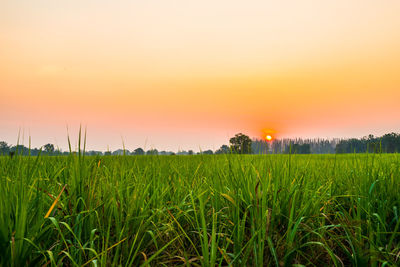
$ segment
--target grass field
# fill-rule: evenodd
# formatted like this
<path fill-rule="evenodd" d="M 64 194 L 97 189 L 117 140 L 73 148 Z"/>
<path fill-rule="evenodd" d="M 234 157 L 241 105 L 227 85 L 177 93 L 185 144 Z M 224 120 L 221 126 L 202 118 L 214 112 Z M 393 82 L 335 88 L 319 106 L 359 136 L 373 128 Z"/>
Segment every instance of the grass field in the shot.
<path fill-rule="evenodd" d="M 136 266 L 140 265 L 161 266 L 179 265 L 194 266 L 293 266 L 312 265 L 319 266 L 392 266 L 400 264 L 400 154 L 351 154 L 347 155 L 226 155 L 166 156 L 79 156 L 0 157 L 0 266 L 44 265 L 49 266 Z"/>

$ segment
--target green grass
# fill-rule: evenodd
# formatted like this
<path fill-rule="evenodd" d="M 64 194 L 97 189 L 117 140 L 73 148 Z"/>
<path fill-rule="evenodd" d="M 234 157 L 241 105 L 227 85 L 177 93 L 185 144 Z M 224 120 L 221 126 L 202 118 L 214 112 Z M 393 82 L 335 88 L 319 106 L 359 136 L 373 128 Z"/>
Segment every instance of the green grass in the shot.
<path fill-rule="evenodd" d="M 400 264 L 400 220 L 399 216 L 400 196 L 400 156 L 396 154 L 318 155 L 268 155 L 118 156 L 86 157 L 79 154 L 61 157 L 42 156 L 36 157 L 0 157 L 0 266 L 44 265 L 49 266 L 129 266 L 133 265 L 168 266 L 174 265 L 191 266 L 327 266 L 392 266 Z"/>

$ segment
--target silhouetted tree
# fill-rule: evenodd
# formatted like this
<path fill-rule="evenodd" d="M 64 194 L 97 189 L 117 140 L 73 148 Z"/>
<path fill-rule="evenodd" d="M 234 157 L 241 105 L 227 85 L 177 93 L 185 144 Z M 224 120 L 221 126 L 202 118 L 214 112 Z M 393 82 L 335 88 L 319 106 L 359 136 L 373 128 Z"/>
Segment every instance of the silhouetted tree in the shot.
<path fill-rule="evenodd" d="M 144 155 L 145 153 L 143 149 L 142 148 L 138 148 L 134 150 L 133 153 L 135 155 Z"/>
<path fill-rule="evenodd" d="M 383 152 L 390 153 L 400 152 L 400 135 L 395 133 L 388 133 L 390 134 L 386 134 L 381 137 L 381 141 Z"/>
<path fill-rule="evenodd" d="M 230 149 L 229 146 L 225 145 L 222 145 L 219 149 L 215 151 L 215 154 L 226 154 L 230 153 Z"/>
<path fill-rule="evenodd" d="M 112 155 L 127 155 L 125 154 L 129 155 L 129 150 L 119 149 L 118 149 L 114 151 L 113 150 Z"/>
<path fill-rule="evenodd" d="M 44 146 L 44 151 L 48 153 L 53 153 L 54 151 L 54 145 L 49 143 L 49 144 L 44 145 L 43 148 Z"/>
<path fill-rule="evenodd" d="M 90 156 L 103 155 L 103 152 L 99 151 L 92 150 L 90 151 L 86 151 L 85 154 Z M 64 154 L 63 152 L 62 154 Z"/>
<path fill-rule="evenodd" d="M 0 154 L 6 155 L 7 154 L 10 152 L 10 147 L 6 142 L 2 141 L 0 141 Z"/>
<path fill-rule="evenodd" d="M 28 155 L 29 153 L 29 148 L 28 148 L 23 145 L 17 145 L 12 147 L 11 146 L 10 151 L 13 152 L 18 155 Z"/>
<path fill-rule="evenodd" d="M 239 133 L 230 139 L 231 148 L 232 152 L 242 154 L 247 154 L 251 153 L 251 147 L 252 141 L 248 136 L 241 133 Z"/>
<path fill-rule="evenodd" d="M 206 150 L 201 153 L 203 154 L 212 155 L 213 153 L 213 151 L 211 150 Z"/>
<path fill-rule="evenodd" d="M 151 149 L 147 151 L 146 154 L 147 155 L 158 155 L 158 150 L 156 149 Z"/>

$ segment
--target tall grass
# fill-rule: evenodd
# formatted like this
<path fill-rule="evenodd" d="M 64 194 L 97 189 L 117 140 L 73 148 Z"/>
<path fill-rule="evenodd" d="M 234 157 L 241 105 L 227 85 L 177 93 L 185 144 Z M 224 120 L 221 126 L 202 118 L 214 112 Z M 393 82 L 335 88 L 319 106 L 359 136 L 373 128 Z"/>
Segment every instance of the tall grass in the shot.
<path fill-rule="evenodd" d="M 318 155 L 217 155 L 177 156 L 88 156 L 79 153 L 68 156 L 0 157 L 0 266 L 46 265 L 89 266 L 173 265 L 198 266 L 289 266 L 294 265 L 329 266 L 394 266 L 400 263 L 400 221 L 399 217 L 400 195 L 400 156 L 396 154 Z"/>

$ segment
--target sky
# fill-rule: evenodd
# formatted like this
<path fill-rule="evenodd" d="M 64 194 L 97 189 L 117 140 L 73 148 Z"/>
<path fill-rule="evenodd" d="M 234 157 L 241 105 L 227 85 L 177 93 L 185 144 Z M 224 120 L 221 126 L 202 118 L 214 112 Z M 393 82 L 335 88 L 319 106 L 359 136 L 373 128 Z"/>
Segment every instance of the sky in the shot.
<path fill-rule="evenodd" d="M 51 142 L 63 149 L 67 149 L 67 134 L 76 145 L 79 126 L 87 129 L 87 148 L 99 150 L 113 150 L 123 147 L 132 150 L 138 147 L 177 151 L 191 149 L 195 150 L 216 149 L 239 131 L 255 138 L 262 138 L 266 132 L 274 131 L 274 138 L 295 137 L 360 137 L 370 134 L 380 135 L 390 132 L 400 132 L 400 0 L 372 1 L 368 0 L 302 1 L 169 0 L 123 1 L 87 0 L 83 1 L 3 0 L 0 4 L 0 139 L 15 145 L 19 134 L 21 143 L 28 144 L 29 137 L 34 148 Z"/>

